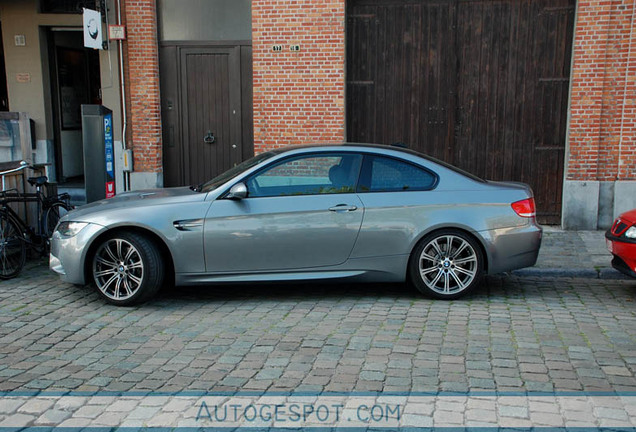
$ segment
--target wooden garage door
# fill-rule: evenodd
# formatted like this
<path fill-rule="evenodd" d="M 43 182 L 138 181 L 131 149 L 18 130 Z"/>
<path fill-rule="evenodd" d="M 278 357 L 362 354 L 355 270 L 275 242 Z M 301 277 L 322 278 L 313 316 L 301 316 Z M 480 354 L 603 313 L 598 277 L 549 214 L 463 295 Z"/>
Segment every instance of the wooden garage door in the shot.
<path fill-rule="evenodd" d="M 560 223 L 569 79 L 574 19 L 574 0 L 349 0 L 348 6 L 347 49 L 347 139 L 352 142 L 405 143 L 409 147 L 447 161 L 486 179 L 523 181 L 531 185 L 535 193 L 540 221 L 544 223 Z"/>

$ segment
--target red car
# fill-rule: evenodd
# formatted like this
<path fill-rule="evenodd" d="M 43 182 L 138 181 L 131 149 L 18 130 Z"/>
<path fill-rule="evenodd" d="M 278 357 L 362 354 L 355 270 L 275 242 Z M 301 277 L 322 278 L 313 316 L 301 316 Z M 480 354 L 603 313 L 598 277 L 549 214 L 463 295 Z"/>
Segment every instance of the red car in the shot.
<path fill-rule="evenodd" d="M 619 271 L 629 276 L 636 278 L 636 208 L 620 215 L 615 221 L 612 226 L 605 234 L 608 249 L 613 255 L 612 266 Z"/>

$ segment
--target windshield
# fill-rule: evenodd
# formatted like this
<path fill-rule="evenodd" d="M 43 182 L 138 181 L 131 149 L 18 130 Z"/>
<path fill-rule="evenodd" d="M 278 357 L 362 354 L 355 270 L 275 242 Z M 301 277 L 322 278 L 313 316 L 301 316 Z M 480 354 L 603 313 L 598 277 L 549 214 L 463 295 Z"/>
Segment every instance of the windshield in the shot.
<path fill-rule="evenodd" d="M 208 193 L 228 181 L 264 161 L 279 153 L 274 151 L 269 151 L 257 155 L 226 171 L 209 181 L 200 185 L 191 187 L 194 191 Z"/>

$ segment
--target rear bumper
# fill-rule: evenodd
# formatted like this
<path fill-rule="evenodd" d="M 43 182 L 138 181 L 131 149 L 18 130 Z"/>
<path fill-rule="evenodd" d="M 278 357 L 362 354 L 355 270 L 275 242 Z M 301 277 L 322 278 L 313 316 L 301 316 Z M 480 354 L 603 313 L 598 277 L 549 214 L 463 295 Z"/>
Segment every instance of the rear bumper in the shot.
<path fill-rule="evenodd" d="M 536 264 L 541 244 L 543 231 L 541 227 L 532 221 L 527 225 L 519 227 L 514 227 L 483 231 L 479 233 L 482 237 L 487 248 L 488 262 L 487 274 L 495 274 L 532 266 Z"/>

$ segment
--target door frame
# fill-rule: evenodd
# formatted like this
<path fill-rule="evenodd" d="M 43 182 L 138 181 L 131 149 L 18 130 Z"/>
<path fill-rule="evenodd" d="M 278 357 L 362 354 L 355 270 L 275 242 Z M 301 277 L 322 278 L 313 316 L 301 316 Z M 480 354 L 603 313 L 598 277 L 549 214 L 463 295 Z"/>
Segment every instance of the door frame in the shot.
<path fill-rule="evenodd" d="M 188 93 L 187 59 L 188 55 L 197 54 L 226 54 L 228 57 L 228 64 L 230 81 L 228 83 L 229 109 L 237 111 L 234 115 L 230 115 L 229 128 L 230 145 L 234 142 L 242 142 L 241 127 L 242 123 L 241 119 L 240 50 L 239 46 L 231 47 L 202 47 L 184 47 L 178 50 L 179 56 L 180 87 L 179 96 L 179 102 L 181 107 L 180 116 L 183 158 L 182 163 L 184 168 L 191 166 L 190 151 L 186 151 L 186 144 L 183 140 L 190 136 L 189 124 L 186 120 L 189 114 Z M 235 74 L 239 76 L 239 83 L 232 83 L 232 78 Z M 185 169 L 182 169 L 182 182 L 187 182 L 186 177 Z M 242 160 L 233 160 L 231 155 L 231 163 L 240 163 Z"/>
<path fill-rule="evenodd" d="M 62 151 L 62 130 L 64 130 L 62 123 L 62 110 L 60 93 L 59 60 L 58 50 L 63 49 L 83 52 L 84 58 L 85 73 L 86 99 L 85 103 L 97 103 L 91 99 L 91 87 L 92 80 L 98 79 L 100 82 L 99 88 L 101 88 L 101 77 L 99 74 L 95 75 L 91 67 L 90 55 L 98 55 L 88 48 L 68 47 L 56 44 L 55 37 L 56 32 L 50 27 L 45 27 L 44 29 L 46 40 L 46 45 L 48 61 L 48 69 L 50 100 L 49 104 L 52 121 L 53 131 L 54 166 L 51 175 L 51 180 L 61 183 L 65 181 Z M 67 32 L 71 34 L 78 34 L 81 39 L 81 34 L 70 27 L 68 30 L 64 29 L 57 30 L 60 32 Z M 81 131 L 82 127 L 81 124 L 76 129 Z M 82 148 L 84 144 L 82 141 Z"/>
<path fill-rule="evenodd" d="M 236 122 L 237 134 L 241 138 L 235 143 L 241 146 L 242 159 L 246 160 L 254 155 L 253 135 L 253 89 L 252 40 L 211 41 L 160 41 L 160 53 L 159 57 L 161 86 L 161 100 L 163 139 L 163 158 L 164 180 L 167 186 L 180 186 L 185 185 L 185 177 L 184 170 L 187 165 L 185 157 L 189 157 L 184 150 L 184 139 L 187 135 L 183 124 L 185 104 L 186 99 L 184 95 L 185 79 L 183 75 L 182 52 L 193 51 L 205 49 L 216 50 L 237 50 L 238 72 L 240 76 L 238 102 L 241 111 L 237 113 L 240 121 Z M 174 167 L 175 163 L 180 166 L 176 175 L 172 173 L 166 173 L 166 168 Z"/>

